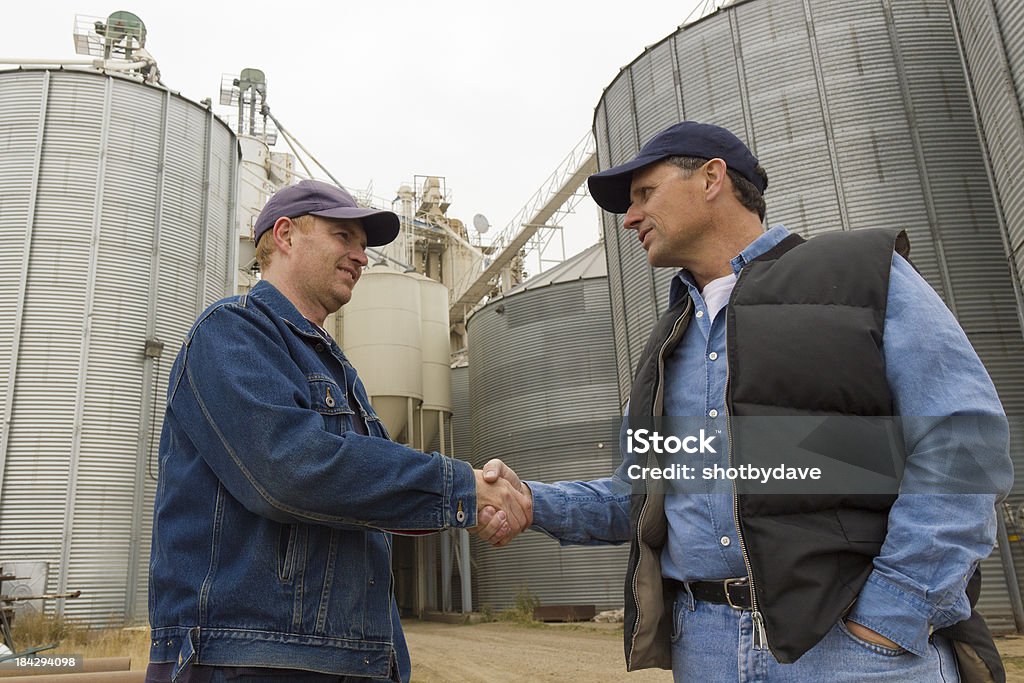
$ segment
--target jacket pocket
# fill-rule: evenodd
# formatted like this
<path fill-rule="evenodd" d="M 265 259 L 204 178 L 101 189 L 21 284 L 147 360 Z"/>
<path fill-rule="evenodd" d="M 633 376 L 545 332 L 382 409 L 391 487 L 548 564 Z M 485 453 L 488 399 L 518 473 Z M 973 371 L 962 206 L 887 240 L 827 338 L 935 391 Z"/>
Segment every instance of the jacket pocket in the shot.
<path fill-rule="evenodd" d="M 353 424 L 354 412 L 349 403 L 347 391 L 332 379 L 323 375 L 308 375 L 310 407 L 321 415 L 326 430 L 332 433 L 339 434 L 352 430 Z"/>
<path fill-rule="evenodd" d="M 279 531 L 278 554 L 278 559 L 277 566 L 279 579 L 283 582 L 289 582 L 294 574 L 296 542 L 298 527 L 294 525 L 281 525 Z"/>
<path fill-rule="evenodd" d="M 888 511 L 865 510 L 846 508 L 841 508 L 835 511 L 846 539 L 851 543 L 866 543 L 880 546 L 887 535 Z"/>

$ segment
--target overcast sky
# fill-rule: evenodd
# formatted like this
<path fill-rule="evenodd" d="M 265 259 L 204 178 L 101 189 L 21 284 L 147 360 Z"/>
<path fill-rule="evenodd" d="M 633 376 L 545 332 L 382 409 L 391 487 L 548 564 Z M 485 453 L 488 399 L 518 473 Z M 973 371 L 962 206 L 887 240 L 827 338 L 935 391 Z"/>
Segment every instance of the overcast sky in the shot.
<path fill-rule="evenodd" d="M 130 10 L 142 18 L 148 29 L 147 48 L 158 61 L 164 84 L 196 101 L 209 96 L 217 103 L 221 75 L 254 66 L 265 71 L 268 82 L 268 102 L 279 121 L 348 187 L 364 189 L 372 182 L 374 194 L 391 199 L 400 183 L 411 183 L 414 175 L 444 175 L 452 202 L 449 214 L 470 223 L 474 214 L 485 213 L 496 231 L 505 226 L 591 126 L 594 107 L 620 68 L 676 29 L 703 0 L 633 0 L 629 2 L 532 0 L 504 3 L 457 1 L 345 2 L 217 2 L 135 0 L 115 5 L 79 0 L 13 3 L 3 12 L 7 29 L 0 53 L 19 58 L 75 58 L 72 31 L 76 14 L 104 17 L 116 10 Z M 597 240 L 597 208 L 587 199 L 566 238 L 576 251 Z"/>

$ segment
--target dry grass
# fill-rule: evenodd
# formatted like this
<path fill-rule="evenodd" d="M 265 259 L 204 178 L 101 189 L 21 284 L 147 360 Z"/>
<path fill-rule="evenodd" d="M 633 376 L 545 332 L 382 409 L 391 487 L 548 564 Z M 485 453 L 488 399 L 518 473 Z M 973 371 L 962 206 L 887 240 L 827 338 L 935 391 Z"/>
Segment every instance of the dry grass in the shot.
<path fill-rule="evenodd" d="M 540 604 L 540 600 L 531 594 L 525 587 L 517 594 L 515 607 L 500 611 L 496 611 L 487 604 L 483 605 L 480 612 L 483 622 L 508 622 L 530 626 L 543 625 L 533 618 L 534 611 Z"/>
<path fill-rule="evenodd" d="M 60 643 L 55 649 L 45 651 L 47 655 L 66 654 L 80 654 L 87 659 L 130 656 L 132 670 L 146 669 L 150 644 L 148 627 L 136 628 L 86 628 L 58 617 L 46 615 L 21 615 L 16 619 L 12 629 L 12 635 L 18 650 L 41 646 L 56 642 Z"/>

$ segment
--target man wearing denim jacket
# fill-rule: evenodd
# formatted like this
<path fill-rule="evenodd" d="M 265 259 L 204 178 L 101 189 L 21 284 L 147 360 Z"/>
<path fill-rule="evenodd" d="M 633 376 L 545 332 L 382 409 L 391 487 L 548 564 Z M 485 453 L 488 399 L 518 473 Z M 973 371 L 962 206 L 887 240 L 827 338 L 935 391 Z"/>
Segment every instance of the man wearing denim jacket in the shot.
<path fill-rule="evenodd" d="M 530 501 L 506 482 L 488 484 L 469 464 L 435 453 L 425 454 L 390 441 L 354 369 L 322 325 L 326 316 L 347 303 L 367 261 L 365 247 L 389 243 L 399 232 L 399 219 L 391 212 L 358 207 L 347 191 L 318 181 L 304 181 L 277 192 L 255 222 L 255 238 L 263 279 L 246 295 L 225 299 L 208 308 L 194 324 L 171 370 L 160 450 L 160 467 L 153 532 L 149 594 L 152 641 L 147 681 L 268 681 L 410 680 L 410 663 L 393 592 L 390 531 L 414 533 L 476 526 L 478 508 L 488 505 L 501 510 L 487 529 L 498 536 L 521 529 L 528 518 Z"/>
<path fill-rule="evenodd" d="M 765 174 L 749 149 L 728 130 L 685 121 L 657 134 L 632 161 L 590 177 L 591 194 L 603 209 L 624 215 L 624 229 L 635 230 L 651 265 L 681 268 L 672 283 L 669 309 L 657 323 L 637 368 L 623 431 L 674 422 L 722 436 L 721 447 L 677 460 L 696 468 L 740 466 L 764 455 L 769 435 L 733 426 L 769 415 L 773 426 L 833 415 L 841 428 L 871 424 L 898 427 L 892 451 L 906 464 L 899 487 L 874 493 L 803 486 L 804 496 L 759 494 L 749 485 L 719 480 L 671 483 L 659 490 L 637 473 L 664 462 L 623 449 L 623 464 L 611 478 L 588 482 L 521 483 L 503 463 L 488 463 L 484 476 L 505 478 L 533 495 L 533 526 L 568 544 L 633 543 L 625 590 L 627 669 L 672 668 L 676 681 L 943 681 L 968 680 L 1002 680 L 1002 669 L 983 623 L 973 610 L 975 566 L 991 551 L 995 538 L 995 504 L 1009 489 L 1008 431 L 998 396 L 982 364 L 948 308 L 908 262 L 906 234 L 878 229 L 826 234 L 807 241 L 779 226 L 763 231 Z M 852 464 L 870 469 L 871 450 L 854 442 Z M 828 447 L 843 450 L 834 437 Z"/>

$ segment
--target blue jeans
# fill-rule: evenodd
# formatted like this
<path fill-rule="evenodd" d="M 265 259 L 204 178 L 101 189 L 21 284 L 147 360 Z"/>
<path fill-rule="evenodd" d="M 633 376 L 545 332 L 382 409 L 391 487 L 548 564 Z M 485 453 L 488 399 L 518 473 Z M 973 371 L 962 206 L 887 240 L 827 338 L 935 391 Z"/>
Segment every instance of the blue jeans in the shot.
<path fill-rule="evenodd" d="M 693 600 L 686 591 L 679 591 L 673 610 L 672 665 L 675 682 L 727 683 L 819 683 L 824 680 L 833 683 L 876 682 L 959 683 L 955 658 L 950 643 L 940 636 L 932 636 L 927 656 L 921 657 L 900 649 L 896 650 L 866 642 L 851 634 L 843 623 L 837 623 L 817 645 L 792 664 L 779 664 L 768 650 L 752 650 L 752 613 L 733 609 L 728 606 Z"/>

